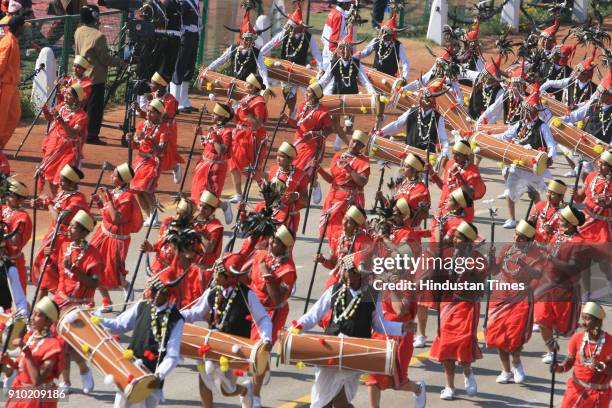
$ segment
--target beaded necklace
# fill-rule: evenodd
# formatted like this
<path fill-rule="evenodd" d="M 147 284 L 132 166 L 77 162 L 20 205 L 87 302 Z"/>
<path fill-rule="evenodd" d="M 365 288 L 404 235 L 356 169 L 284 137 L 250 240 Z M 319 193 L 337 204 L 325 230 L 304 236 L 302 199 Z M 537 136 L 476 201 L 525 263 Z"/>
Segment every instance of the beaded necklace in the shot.
<path fill-rule="evenodd" d="M 580 81 L 576 80 L 573 85 L 571 101 L 566 101 L 571 103 L 572 106 L 575 107 L 579 104 L 584 100 L 588 93 L 587 90 L 589 86 L 589 85 L 588 81 L 584 88 L 584 92 L 580 87 L 579 82 Z M 578 91 L 582 91 L 579 97 L 577 95 Z"/>
<path fill-rule="evenodd" d="M 345 87 L 350 87 L 352 82 L 353 68 L 353 64 L 354 65 L 352 61 L 349 62 L 348 71 L 346 74 L 344 70 L 345 70 L 343 61 L 339 61 L 338 65 L 342 83 Z"/>
<path fill-rule="evenodd" d="M 605 111 L 603 105 L 599 107 L 599 117 L 601 125 L 602 133 L 602 135 L 606 135 L 611 123 L 612 123 L 612 120 L 608 121 L 607 125 L 605 122 Z"/>
<path fill-rule="evenodd" d="M 515 277 L 522 269 L 519 265 L 515 263 L 516 259 L 521 258 L 526 254 L 531 246 L 531 243 L 523 249 L 519 248 L 514 244 L 512 246 L 504 255 L 503 260 L 503 270 L 509 275 Z M 509 264 L 509 260 L 516 264 L 513 268 L 510 264 Z"/>
<path fill-rule="evenodd" d="M 343 231 L 339 239 L 337 249 L 339 254 L 338 258 L 340 259 L 343 255 L 347 255 L 348 254 L 344 252 L 345 250 L 345 245 L 346 247 L 346 251 L 348 251 L 348 247 L 350 246 L 350 242 L 354 239 L 353 238 L 357 233 L 357 231 L 354 235 L 349 236 Z"/>
<path fill-rule="evenodd" d="M 586 349 L 589 342 L 589 337 L 587 332 L 585 332 L 581 343 L 579 356 L 582 364 L 589 367 L 593 366 L 595 362 L 595 357 L 597 357 L 601 352 L 605 343 L 605 333 L 601 333 L 598 340 L 597 340 L 595 348 L 587 358 L 586 353 Z"/>
<path fill-rule="evenodd" d="M 126 185 L 116 187 L 112 190 L 112 194 L 114 199 L 116 199 L 122 194 L 127 191 L 127 190 L 129 186 L 128 184 L 124 184 Z"/>
<path fill-rule="evenodd" d="M 285 47 L 285 55 L 287 60 L 290 60 L 295 57 L 300 50 L 301 50 L 304 44 L 306 36 L 305 34 L 302 34 L 296 47 L 295 46 L 294 48 L 293 41 L 295 37 L 292 32 L 288 37 Z"/>
<path fill-rule="evenodd" d="M 393 43 L 389 46 L 386 45 L 384 41 L 380 40 L 378 43 L 379 45 L 377 48 L 377 56 L 379 61 L 381 62 L 387 59 L 391 54 L 395 48 Z M 383 49 L 383 47 L 385 52 L 384 54 L 382 53 Z"/>
<path fill-rule="evenodd" d="M 596 192 L 596 188 L 598 183 L 600 179 L 603 179 L 605 182 L 602 189 L 601 194 L 602 196 L 606 196 L 609 188 L 611 179 L 609 176 L 605 177 L 603 177 L 599 174 L 597 174 L 591 182 L 590 187 L 591 198 L 594 200 L 597 193 Z"/>
<path fill-rule="evenodd" d="M 345 306 L 345 298 L 347 291 L 347 285 L 343 284 L 338 295 L 334 304 L 334 308 L 333 319 L 334 323 L 351 319 L 358 307 L 361 302 L 363 296 L 361 290 L 357 295 L 353 297 L 349 303 L 348 307 Z"/>
<path fill-rule="evenodd" d="M 549 217 L 547 217 L 548 211 L 551 207 L 551 205 L 548 201 L 543 209 L 538 215 L 538 217 L 541 221 L 541 223 L 539 229 L 540 231 L 544 232 L 543 228 L 544 224 L 551 224 L 558 218 L 558 214 L 559 208 L 552 207 L 554 209 L 555 209 L 554 213 Z"/>
<path fill-rule="evenodd" d="M 513 92 L 509 97 L 510 99 L 508 105 L 507 119 L 506 122 L 508 123 L 512 123 L 516 117 L 520 115 L 520 100 L 518 96 Z"/>
<path fill-rule="evenodd" d="M 75 258 L 74 262 L 71 262 L 71 266 L 69 268 L 65 268 L 65 273 L 72 279 L 74 275 L 74 270 L 78 268 L 80 262 L 85 255 L 89 245 L 88 241 L 83 240 L 82 243 L 72 242 L 70 243 L 65 252 L 64 255 L 65 258 L 72 259 L 72 253 L 76 250 L 80 251 Z M 76 289 L 75 287 L 75 292 L 78 287 L 78 284 Z"/>
<path fill-rule="evenodd" d="M 159 352 L 161 353 L 165 348 L 163 342 L 166 337 L 167 329 L 168 329 L 169 313 L 165 313 L 169 310 L 158 311 L 156 306 L 150 303 L 151 330 L 154 338 L 158 345 L 160 345 Z M 157 318 L 161 312 L 162 318 L 158 329 L 158 322 Z"/>
<path fill-rule="evenodd" d="M 571 240 L 571 238 L 577 234 L 577 230 L 573 233 L 568 235 L 569 234 L 561 233 L 556 233 L 555 235 L 555 239 L 553 242 L 551 253 L 553 257 L 557 255 L 562 244 L 566 242 L 567 241 Z"/>
<path fill-rule="evenodd" d="M 277 170 L 276 170 L 274 178 L 278 179 L 278 180 L 283 182 L 287 187 L 289 186 L 293 178 L 295 171 L 295 166 L 291 164 L 288 171 L 283 170 L 282 166 L 278 166 Z M 286 180 L 284 181 L 279 177 L 282 176 L 286 176 Z"/>
<path fill-rule="evenodd" d="M 494 87 L 490 87 L 488 91 L 486 87 L 483 87 L 482 90 L 483 100 L 485 108 L 490 106 L 491 100 L 495 89 Z"/>
<path fill-rule="evenodd" d="M 401 184 L 397 192 L 397 194 L 409 194 L 412 190 L 417 184 L 419 180 L 418 181 L 418 177 L 413 179 L 404 179 Z"/>
<path fill-rule="evenodd" d="M 49 330 L 44 330 L 42 334 L 35 335 L 33 334 L 29 337 L 25 344 L 22 348 L 22 350 L 29 347 L 31 350 L 31 354 L 35 354 L 38 350 L 44 343 L 44 340 L 50 337 L 50 333 Z M 25 371 L 25 362 L 22 358 L 19 365 L 21 367 L 19 368 Z"/>
<path fill-rule="evenodd" d="M 216 288 L 217 292 L 215 297 L 215 301 L 213 305 L 213 326 L 219 330 L 220 330 L 224 327 L 228 312 L 238 292 L 238 288 L 233 288 L 232 292 L 226 303 L 224 310 L 220 310 L 221 303 L 223 298 L 223 287 L 218 284 Z"/>
<path fill-rule="evenodd" d="M 286 255 L 276 256 L 270 252 L 265 256 L 264 261 L 267 267 L 269 268 L 270 272 L 273 272 L 280 267 L 283 263 L 287 262 L 288 258 L 288 256 Z"/>
<path fill-rule="evenodd" d="M 61 209 L 61 205 L 71 197 L 77 193 L 77 191 L 67 191 L 63 190 L 60 195 L 57 196 L 53 205 L 53 209 L 59 212 L 62 208 Z"/>
<path fill-rule="evenodd" d="M 422 116 L 425 112 L 421 109 L 420 108 L 417 114 L 417 120 L 419 135 L 419 140 L 424 141 L 429 141 L 430 137 L 431 130 L 434 121 L 435 115 L 432 110 L 430 114 L 429 123 L 426 125 L 427 129 L 425 133 L 425 135 L 423 135 L 423 120 Z"/>
<path fill-rule="evenodd" d="M 236 48 L 236 50 L 234 56 L 234 72 L 235 76 L 241 76 L 242 72 L 244 69 L 246 65 L 250 60 L 251 58 L 251 53 L 249 49 L 247 52 L 246 57 L 244 61 L 240 61 L 240 57 L 241 53 L 239 48 Z"/>
<path fill-rule="evenodd" d="M 319 107 L 319 102 L 312 104 L 310 102 L 306 102 L 308 103 L 305 103 L 302 109 L 298 115 L 299 118 L 297 122 L 297 126 L 299 127 L 304 123 L 311 118 L 318 109 Z"/>

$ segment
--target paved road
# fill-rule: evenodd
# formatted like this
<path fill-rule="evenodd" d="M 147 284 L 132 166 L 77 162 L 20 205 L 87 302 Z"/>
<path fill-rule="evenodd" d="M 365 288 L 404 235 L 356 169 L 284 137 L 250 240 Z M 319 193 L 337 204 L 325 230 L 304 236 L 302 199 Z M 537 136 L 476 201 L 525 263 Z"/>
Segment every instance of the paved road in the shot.
<path fill-rule="evenodd" d="M 429 407 L 451 406 L 456 407 L 498 407 L 503 405 L 511 407 L 548 407 L 550 383 L 547 367 L 539 361 L 544 348 L 539 333 L 535 333 L 522 354 L 527 377 L 524 385 L 499 385 L 494 381 L 500 370 L 500 364 L 495 350 L 483 349 L 483 359 L 476 362 L 474 368 L 479 388 L 478 396 L 468 397 L 463 390 L 462 375 L 458 372 L 456 384 L 458 389 L 457 400 L 453 402 L 443 402 L 438 398 L 444 383 L 441 365 L 428 360 L 428 349 L 416 349 L 409 373 L 412 379 L 426 381 Z M 273 370 L 270 384 L 263 390 L 263 402 L 266 407 L 279 407 L 286 408 L 308 405 L 313 372 L 311 368 L 299 370 L 294 367 L 276 365 L 276 358 L 272 357 Z M 316 230 L 321 208 L 316 205 L 310 215 L 306 236 L 300 236 L 294 250 L 294 255 L 298 270 L 297 292 L 290 300 L 290 314 L 288 322 L 299 317 L 302 311 L 312 268 L 312 256 L 316 250 Z M 164 388 L 166 399 L 164 406 L 173 407 L 199 406 L 195 361 L 185 360 L 169 377 Z M 95 371 L 96 389 L 91 395 L 86 396 L 77 392 L 70 396 L 69 402 L 60 404 L 65 407 L 82 408 L 88 406 L 111 406 L 114 394 L 110 387 L 103 383 L 103 375 Z M 488 191 L 485 199 L 494 198 L 502 192 L 503 186 L 498 164 L 484 160 L 481 164 L 483 175 L 487 183 Z M 412 406 L 413 395 L 396 391 L 383 392 L 381 407 Z M 477 205 L 476 223 L 482 234 L 488 234 L 488 211 L 486 205 L 479 201 Z M 380 168 L 373 162 L 371 180 L 366 189 L 367 205 L 372 205 Z M 132 239 L 133 244 L 129 255 L 128 264 L 134 267 L 137 257 L 136 244 L 142 241 L 144 235 L 143 231 Z M 355 407 L 368 407 L 367 387 L 361 386 L 354 402 Z M 237 398 L 218 398 L 214 406 L 223 407 L 240 406 Z M 314 289 L 315 297 L 321 293 L 326 274 L 320 267 Z M 556 402 L 560 403 L 567 375 L 559 375 L 556 389 Z M 502 223 L 508 214 L 503 201 L 497 199 L 494 204 L 500 208 L 498 222 Z M 498 227 L 496 232 L 499 241 L 511 240 L 512 232 Z M 434 337 L 436 324 L 432 313 L 427 333 L 431 341 Z M 595 276 L 594 288 L 603 288 L 607 287 L 601 276 Z M 524 200 L 518 204 L 517 214 L 524 214 L 528 203 Z M 553 170 L 556 177 L 567 171 L 566 166 L 557 166 Z M 142 272 L 137 281 L 138 295 L 142 292 L 144 280 Z M 73 369 L 73 386 L 78 387 L 80 383 L 75 366 Z M 612 317 L 611 297 L 606 297 L 608 315 Z M 121 302 L 121 292 L 114 292 L 112 297 L 115 302 Z M 436 203 L 440 192 L 432 186 L 433 199 Z M 567 341 L 561 340 L 561 349 L 566 351 Z M 609 332 L 612 328 L 609 317 L 606 327 Z"/>

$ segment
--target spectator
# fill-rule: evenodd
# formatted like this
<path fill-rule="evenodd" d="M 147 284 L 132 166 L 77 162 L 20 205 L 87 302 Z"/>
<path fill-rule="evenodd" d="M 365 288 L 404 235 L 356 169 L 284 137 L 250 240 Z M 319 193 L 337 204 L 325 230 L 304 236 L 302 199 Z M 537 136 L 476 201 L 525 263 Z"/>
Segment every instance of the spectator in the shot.
<path fill-rule="evenodd" d="M 22 7 L 20 3 L 14 0 L 10 0 L 6 6 L 6 13 L 0 20 L 0 26 L 7 26 L 9 22 L 12 17 L 18 15 L 22 9 Z M 0 37 L 5 35 L 9 31 L 7 27 L 0 27 Z M 4 2 L 3 5 L 4 7 Z"/>
<path fill-rule="evenodd" d="M 385 16 L 385 12 L 387 5 L 387 0 L 374 0 L 372 6 L 372 27 L 376 28 L 379 24 L 383 22 Z"/>
<path fill-rule="evenodd" d="M 87 5 L 82 7 L 80 15 L 82 25 L 75 31 L 75 54 L 85 57 L 92 64 L 92 71 L 90 75 L 92 82 L 90 99 L 87 105 L 87 112 L 89 119 L 86 142 L 90 144 L 105 145 L 106 143 L 100 140 L 99 135 L 103 114 L 105 86 L 109 66 L 116 66 L 120 64 L 121 60 L 110 55 L 106 38 L 99 30 L 99 8 L 94 5 Z"/>
<path fill-rule="evenodd" d="M 20 79 L 20 57 L 19 38 L 23 35 L 24 25 L 29 25 L 21 15 L 17 15 L 12 17 L 8 23 L 8 32 L 0 40 L 0 144 L 0 148 L 3 148 L 12 136 L 15 129 L 19 121 L 21 113 L 20 102 L 20 96 L 18 86 Z"/>

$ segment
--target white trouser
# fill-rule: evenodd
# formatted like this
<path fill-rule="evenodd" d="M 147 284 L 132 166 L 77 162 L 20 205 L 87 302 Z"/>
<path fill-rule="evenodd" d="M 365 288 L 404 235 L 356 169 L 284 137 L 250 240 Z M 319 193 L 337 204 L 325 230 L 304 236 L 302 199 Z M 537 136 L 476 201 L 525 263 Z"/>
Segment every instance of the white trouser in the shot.
<path fill-rule="evenodd" d="M 541 193 L 546 191 L 545 179 L 550 179 L 552 176 L 549 170 L 546 170 L 542 176 L 538 176 L 533 173 L 521 170 L 517 168 L 507 167 L 503 170 L 508 172 L 508 177 L 506 181 L 506 188 L 508 197 L 515 202 L 519 200 L 522 195 L 528 191 L 528 187 L 531 186 Z"/>
<path fill-rule="evenodd" d="M 360 373 L 346 370 L 339 370 L 337 368 L 315 367 L 315 380 L 311 390 L 311 408 L 321 408 L 330 403 L 337 394 L 343 389 L 349 402 L 353 400 L 357 392 L 359 381 Z"/>
<path fill-rule="evenodd" d="M 155 389 L 147 399 L 139 403 L 134 404 L 127 401 L 125 394 L 121 392 L 117 392 L 115 398 L 114 404 L 114 408 L 153 408 L 157 407 L 161 400 L 163 402 L 163 393 L 161 389 Z"/>

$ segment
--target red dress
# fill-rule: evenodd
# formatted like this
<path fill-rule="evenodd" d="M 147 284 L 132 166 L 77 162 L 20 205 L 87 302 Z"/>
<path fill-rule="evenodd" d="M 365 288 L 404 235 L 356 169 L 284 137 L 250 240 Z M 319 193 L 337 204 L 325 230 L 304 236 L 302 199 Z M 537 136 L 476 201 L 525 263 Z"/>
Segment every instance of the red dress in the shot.
<path fill-rule="evenodd" d="M 395 199 L 398 200 L 403 197 L 409 204 L 413 217 L 418 213 L 422 216 L 427 215 L 431 200 L 428 188 L 422 181 L 405 179 L 400 185 L 395 194 Z M 427 208 L 427 210 L 419 210 L 419 208 Z"/>
<path fill-rule="evenodd" d="M 608 245 L 612 240 L 612 202 L 610 198 L 612 195 L 612 178 L 606 178 L 599 175 L 598 172 L 590 172 L 585 179 L 585 195 L 584 199 L 586 206 L 585 210 L 586 222 L 579 229 L 581 234 L 587 243 L 593 244 L 594 256 L 599 259 L 604 258 L 610 259 L 610 249 Z M 576 197 L 576 201 L 581 202 L 584 197 Z"/>
<path fill-rule="evenodd" d="M 568 336 L 574 332 L 578 326 L 581 302 L 579 281 L 588 260 L 585 256 L 584 238 L 579 233 L 568 235 L 558 231 L 547 247 L 547 252 L 553 257 L 566 262 L 573 259 L 578 261 L 578 267 L 568 271 L 555 267 L 552 262 L 547 262 L 543 269 L 543 276 L 535 293 L 534 322 L 542 326 L 551 329 L 555 329 L 560 335 Z"/>
<path fill-rule="evenodd" d="M 191 201 L 198 202 L 203 191 L 207 190 L 219 197 L 221 197 L 226 177 L 228 166 L 227 162 L 231 155 L 232 149 L 232 129 L 227 127 L 214 125 L 216 126 L 211 127 L 207 137 L 203 138 L 201 143 L 203 148 L 202 154 L 196 166 L 192 181 L 191 194 Z M 214 145 L 216 143 L 226 145 L 226 152 L 221 155 L 216 152 Z"/>
<path fill-rule="evenodd" d="M 324 156 L 325 150 L 325 137 L 321 131 L 332 127 L 333 122 L 327 110 L 324 106 L 319 104 L 312 106 L 305 101 L 298 106 L 296 119 L 297 123 L 297 128 L 293 144 L 297 151 L 297 155 L 293 162 L 296 167 L 310 175 L 311 170 L 313 166 L 317 165 Z M 309 132 L 317 132 L 317 137 L 312 137 L 307 140 L 305 140 L 303 135 Z M 320 144 L 319 153 L 317 157 L 317 146 Z"/>
<path fill-rule="evenodd" d="M 281 182 L 284 186 L 284 192 L 281 202 L 283 202 L 283 197 L 292 193 L 296 192 L 300 194 L 300 198 L 292 204 L 284 204 L 289 217 L 281 222 L 293 232 L 297 234 L 300 220 L 300 210 L 305 207 L 305 202 L 307 199 L 307 193 L 309 180 L 303 170 L 302 170 L 291 164 L 289 171 L 285 171 L 280 168 L 278 164 L 273 164 L 269 170 L 268 181 L 275 183 Z"/>
<path fill-rule="evenodd" d="M 551 226 L 554 232 L 558 230 L 559 222 L 559 208 L 556 208 L 550 205 L 549 201 L 539 201 L 534 207 L 530 215 L 530 218 L 536 218 L 536 231 L 535 240 L 538 242 L 546 243 L 553 239 L 555 234 L 548 234 L 544 229 L 544 225 L 547 224 Z"/>
<path fill-rule="evenodd" d="M 268 118 L 268 113 L 265 100 L 260 94 L 254 95 L 247 95 L 241 100 L 240 104 L 235 113 L 235 119 L 238 126 L 234 129 L 233 136 L 232 150 L 230 164 L 230 170 L 236 169 L 246 175 L 246 168 L 254 164 L 258 149 L 265 139 L 267 134 L 264 124 Z M 252 129 L 252 125 L 247 119 L 249 114 L 254 116 L 260 120 L 263 125 L 257 129 Z M 266 146 L 262 147 L 257 166 L 264 161 L 266 153 Z"/>
<path fill-rule="evenodd" d="M 157 242 L 153 246 L 153 251 L 155 254 L 154 260 L 151 264 L 151 269 L 154 273 L 171 266 L 175 253 L 171 244 L 164 243 L 168 231 L 171 227 L 171 223 L 176 220 L 174 216 L 170 216 L 161 221 Z"/>
<path fill-rule="evenodd" d="M 440 334 L 434 339 L 430 353 L 430 359 L 441 362 L 447 360 L 457 361 L 461 363 L 471 363 L 478 359 L 482 358 L 482 353 L 478 345 L 477 336 L 480 307 L 480 300 L 473 290 L 462 291 L 458 290 L 444 293 L 440 307 Z M 482 257 L 481 266 L 475 262 L 470 269 L 466 263 L 465 271 L 460 275 L 456 276 L 447 275 L 448 280 L 455 282 L 485 282 L 487 275 L 486 259 L 477 251 L 473 251 L 470 257 L 475 260 Z M 449 251 L 447 256 L 453 255 Z"/>
<path fill-rule="evenodd" d="M 320 221 L 320 234 L 323 233 L 322 228 L 324 224 L 324 217 L 329 213 L 329 218 L 327 230 L 325 235 L 328 237 L 337 236 L 342 229 L 342 224 L 343 218 L 346 212 L 351 205 L 356 205 L 361 207 L 365 207 L 365 201 L 363 187 L 357 186 L 351 177 L 347 169 L 344 168 L 343 163 L 350 165 L 354 170 L 362 176 L 369 178 L 370 173 L 369 158 L 362 154 L 355 156 L 348 151 L 335 153 L 330 166 L 330 173 L 332 177 L 332 184 L 324 202 L 321 220 Z"/>
<path fill-rule="evenodd" d="M 531 284 L 535 277 L 515 262 L 518 258 L 522 259 L 534 269 L 541 270 L 543 266 L 543 253 L 536 244 L 530 246 L 526 253 L 510 244 L 506 244 L 500 251 L 496 264 L 500 267 L 500 275 L 495 278 L 504 283 L 522 283 L 525 289 L 514 290 L 492 290 L 488 312 L 488 323 L 485 330 L 487 347 L 497 348 L 507 352 L 520 351 L 530 338 L 532 333 L 533 319 L 533 297 L 530 290 Z"/>
<path fill-rule="evenodd" d="M 130 243 L 130 234 L 138 232 L 143 222 L 141 210 L 134 193 L 127 189 L 115 189 L 110 192 L 109 197 L 120 216 L 116 223 L 112 223 L 109 206 L 105 205 L 101 210 L 102 222 L 91 239 L 91 245 L 97 248 L 104 260 L 104 270 L 100 278 L 100 286 L 108 289 L 119 288 L 127 273 L 125 263 Z"/>
<path fill-rule="evenodd" d="M 9 225 L 9 231 L 17 231 L 10 239 L 5 241 L 4 251 L 9 260 L 14 263 L 19 273 L 20 280 L 24 293 L 26 293 L 27 277 L 27 273 L 23 251 L 30 239 L 32 234 L 32 222 L 28 213 L 22 209 L 12 209 L 7 205 L 3 205 L 1 209 L 1 220 Z"/>
<path fill-rule="evenodd" d="M 64 211 L 68 211 L 69 215 L 62 220 L 62 225 L 55 240 L 54 251 L 50 254 L 50 258 L 40 286 L 52 292 L 56 291 L 59 279 L 58 259 L 61 248 L 66 241 L 65 232 L 67 227 L 74 216 L 80 210 L 85 210 L 89 215 L 90 211 L 86 198 L 81 192 L 77 191 L 67 192 L 63 190 L 59 190 L 57 195 L 53 200 L 49 200 L 44 206 L 47 207 L 51 205 L 59 214 Z M 31 276 L 32 283 L 36 284 L 45 260 L 44 249 L 50 246 L 56 224 L 56 220 L 52 220 L 50 225 L 35 255 Z"/>
<path fill-rule="evenodd" d="M 97 249 L 85 241 L 84 245 L 80 246 L 72 242 L 65 242 L 62 246 L 58 262 L 58 266 L 60 269 L 60 275 L 57 290 L 53 300 L 62 308 L 69 304 L 85 304 L 93 306 L 96 288 L 91 288 L 84 285 L 77 279 L 76 272 L 78 271 L 82 272 L 91 277 L 97 277 L 98 279 L 102 276 L 104 268 L 104 261 Z M 64 260 L 69 258 L 72 265 L 71 269 L 64 267 Z"/>
<path fill-rule="evenodd" d="M 194 263 L 189 266 L 186 272 L 186 276 L 181 280 L 177 286 L 170 289 L 169 294 L 169 302 L 175 304 L 180 309 L 187 308 L 193 305 L 196 300 L 201 297 L 213 277 L 213 271 L 205 269 L 199 264 Z M 162 269 L 157 275 L 164 278 L 163 281 L 170 281 L 175 280 L 186 271 L 177 264 L 177 262 L 173 262 L 170 266 Z"/>
<path fill-rule="evenodd" d="M 297 275 L 295 265 L 293 261 L 290 257 L 282 258 L 277 258 L 268 251 L 256 251 L 250 276 L 251 278 L 250 288 L 255 293 L 259 300 L 265 308 L 272 321 L 272 339 L 273 345 L 276 341 L 280 330 L 284 327 L 289 311 L 288 301 L 297 279 Z M 268 293 L 266 285 L 266 280 L 262 277 L 263 273 L 260 266 L 261 262 L 265 264 L 269 271 L 273 276 L 268 280 L 272 285 L 285 287 L 285 295 L 281 302 L 277 304 L 271 298 Z M 252 324 L 251 333 L 251 339 L 259 339 L 259 332 L 255 324 Z"/>
<path fill-rule="evenodd" d="M 204 237 L 213 243 L 213 249 L 209 252 L 198 254 L 197 262 L 205 268 L 210 268 L 220 256 L 223 248 L 223 236 L 224 228 L 221 222 L 213 216 L 208 219 L 202 219 L 198 218 L 194 219 L 194 229 Z"/>
<path fill-rule="evenodd" d="M 568 354 L 575 356 L 572 375 L 567 381 L 567 386 L 561 406 L 561 408 L 606 408 L 610 407 L 612 396 L 612 388 L 609 386 L 612 380 L 612 376 L 605 373 L 600 373 L 587 366 L 591 358 L 596 362 L 604 362 L 609 365 L 612 358 L 612 335 L 603 332 L 604 342 L 597 351 L 597 343 L 589 342 L 587 336 L 587 342 L 583 345 L 583 339 L 588 334 L 580 332 L 575 334 L 570 338 L 568 346 Z M 604 388 L 602 389 L 594 389 L 593 385 L 597 388 Z"/>
<path fill-rule="evenodd" d="M 331 270 L 330 275 L 325 285 L 324 290 L 326 290 L 331 286 L 339 282 L 339 278 L 336 273 L 342 258 L 353 253 L 364 252 L 360 258 L 366 260 L 369 258 L 365 254 L 372 253 L 374 250 L 374 244 L 371 238 L 362 230 L 358 231 L 353 243 L 353 238 L 346 235 L 343 230 L 341 230 L 331 237 L 329 242 L 332 253 L 336 259 L 336 264 L 324 263 L 323 266 Z"/>
<path fill-rule="evenodd" d="M 42 152 L 43 157 L 40 166 L 40 182 L 46 181 L 53 184 L 59 184 L 61 176 L 61 171 L 67 163 L 75 167 L 80 167 L 82 157 L 82 151 L 85 135 L 87 131 L 88 117 L 86 112 L 80 107 L 74 111 L 64 104 L 60 104 L 53 109 L 58 112 L 69 127 L 75 129 L 78 125 L 79 133 L 76 135 L 69 135 L 63 128 L 57 120 L 53 120 L 50 125 L 49 132 L 43 141 Z"/>
<path fill-rule="evenodd" d="M 486 192 L 486 186 L 482 179 L 479 169 L 475 164 L 469 164 L 464 168 L 457 172 L 452 170 L 456 162 L 452 158 L 447 162 L 442 182 L 442 189 L 439 201 L 439 208 L 443 208 L 450 193 L 463 185 L 463 181 L 473 188 L 473 199 L 476 200 L 482 198 Z M 474 216 L 474 210 L 473 206 L 465 209 L 466 221 L 473 222 Z"/>
<path fill-rule="evenodd" d="M 54 385 L 54 379 L 58 378 L 64 368 L 64 341 L 56 335 L 52 334 L 42 338 L 36 339 L 32 336 L 32 332 L 28 332 L 23 339 L 31 351 L 33 364 L 38 368 L 45 362 L 51 362 L 52 369 L 49 370 L 46 378 L 42 379 L 41 384 L 36 386 L 36 389 L 54 390 L 58 388 Z M 57 400 L 47 399 L 43 401 L 35 399 L 13 399 L 9 398 L 6 403 L 5 408 L 56 408 L 58 405 Z M 16 391 L 22 389 L 27 389 L 33 386 L 32 381 L 25 366 L 25 357 L 22 350 L 17 359 L 17 375 L 13 383 L 11 390 Z"/>
<path fill-rule="evenodd" d="M 130 184 L 131 189 L 137 192 L 144 192 L 155 193 L 158 181 L 161 174 L 161 163 L 164 152 L 158 152 L 159 145 L 163 142 L 167 142 L 171 131 L 166 121 L 156 125 L 147 120 L 139 124 L 137 130 L 136 135 L 141 135 L 133 143 L 134 148 L 138 148 L 139 152 L 133 163 L 135 175 Z"/>

